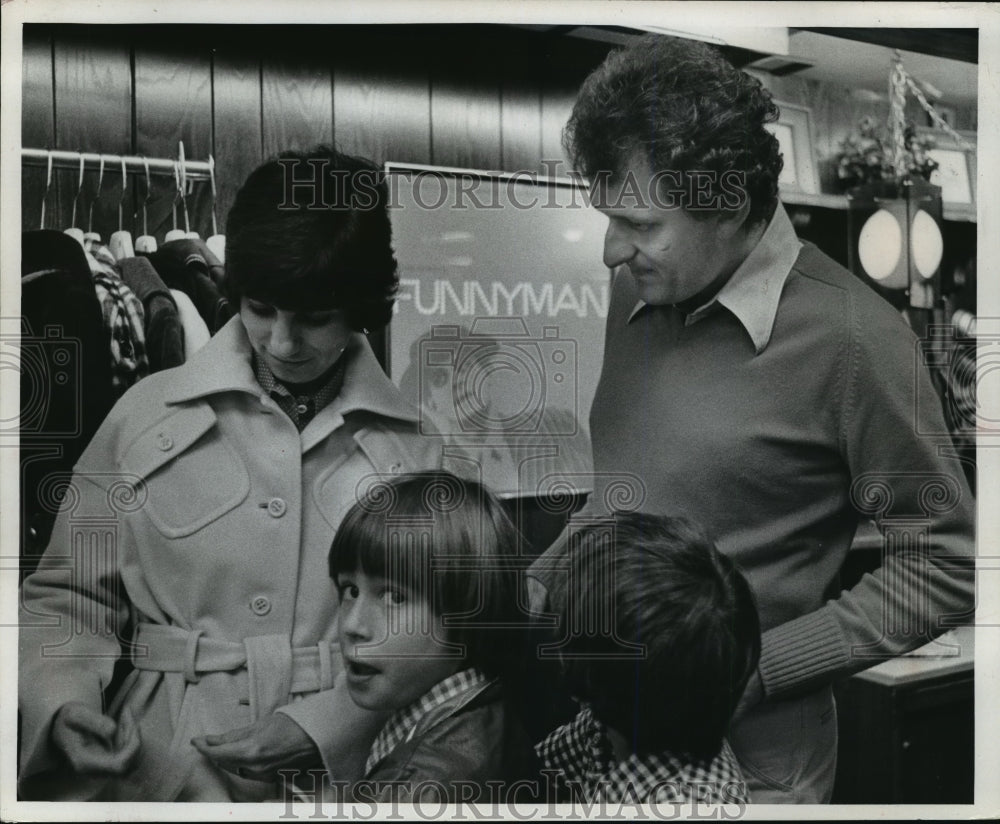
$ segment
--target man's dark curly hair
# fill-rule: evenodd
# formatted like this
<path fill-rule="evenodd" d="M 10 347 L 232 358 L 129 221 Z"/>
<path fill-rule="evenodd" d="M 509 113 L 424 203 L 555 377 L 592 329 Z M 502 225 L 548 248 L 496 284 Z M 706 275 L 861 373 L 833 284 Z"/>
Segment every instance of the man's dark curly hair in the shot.
<path fill-rule="evenodd" d="M 614 176 L 626 174 L 629 161 L 637 155 L 648 159 L 652 172 L 667 170 L 680 173 L 706 171 L 720 176 L 725 172 L 738 172 L 745 180 L 744 188 L 750 201 L 748 225 L 769 219 L 777 202 L 777 182 L 783 163 L 777 140 L 763 126 L 777 119 L 779 110 L 758 80 L 732 66 L 717 50 L 701 42 L 648 34 L 622 50 L 614 51 L 584 82 L 563 135 L 563 143 L 576 169 L 591 181 L 600 173 Z"/>
<path fill-rule="evenodd" d="M 240 188 L 228 217 L 226 229 L 226 294 L 235 306 L 245 296 L 288 310 L 339 309 L 348 323 L 354 330 L 379 329 L 389 322 L 398 286 L 397 264 L 391 245 L 391 226 L 387 210 L 388 190 L 383 172 L 366 159 L 345 155 L 325 145 L 303 152 L 285 152 L 258 167 Z M 315 187 L 300 183 L 315 180 Z"/>

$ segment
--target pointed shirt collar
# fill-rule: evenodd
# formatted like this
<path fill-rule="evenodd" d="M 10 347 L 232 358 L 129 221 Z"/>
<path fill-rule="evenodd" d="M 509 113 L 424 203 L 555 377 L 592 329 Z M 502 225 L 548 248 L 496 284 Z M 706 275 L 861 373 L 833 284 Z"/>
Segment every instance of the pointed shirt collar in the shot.
<path fill-rule="evenodd" d="M 782 290 L 802 246 L 783 206 L 779 203 L 771 220 L 757 244 L 723 287 L 714 297 L 687 316 L 684 325 L 690 325 L 706 317 L 719 305 L 724 306 L 741 322 L 752 340 L 757 354 L 765 349 L 770 340 Z M 628 322 L 632 321 L 648 304 L 640 300 L 629 315 Z"/>

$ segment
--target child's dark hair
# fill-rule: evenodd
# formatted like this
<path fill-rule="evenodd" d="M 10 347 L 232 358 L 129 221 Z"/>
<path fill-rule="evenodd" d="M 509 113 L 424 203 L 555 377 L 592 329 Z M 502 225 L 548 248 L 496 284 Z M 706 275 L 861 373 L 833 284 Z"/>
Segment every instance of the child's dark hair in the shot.
<path fill-rule="evenodd" d="M 340 309 L 351 327 L 357 331 L 380 329 L 390 320 L 398 286 L 397 264 L 391 245 L 391 228 L 388 212 L 389 195 L 384 173 L 369 160 L 344 154 L 328 146 L 318 146 L 306 152 L 284 152 L 254 170 L 238 192 L 227 221 L 225 290 L 230 303 L 238 307 L 243 296 L 293 310 Z"/>
<path fill-rule="evenodd" d="M 448 642 L 464 650 L 464 665 L 477 667 L 492 676 L 507 676 L 522 647 L 519 641 L 526 622 L 517 607 L 517 587 L 520 559 L 517 553 L 518 533 L 499 502 L 485 486 L 444 471 L 411 473 L 372 484 L 346 514 L 334 538 L 329 555 L 329 570 L 332 578 L 358 570 L 418 590 L 427 597 L 434 613 L 443 617 Z"/>
<path fill-rule="evenodd" d="M 588 524 L 570 537 L 569 575 L 561 578 L 550 590 L 552 608 L 563 617 L 565 642 L 560 648 L 567 691 L 589 704 L 600 720 L 626 737 L 636 752 L 669 751 L 703 760 L 717 755 L 739 698 L 757 665 L 760 652 L 760 627 L 755 601 L 746 579 L 731 560 L 719 553 L 708 536 L 687 519 L 635 513 L 620 513 Z"/>

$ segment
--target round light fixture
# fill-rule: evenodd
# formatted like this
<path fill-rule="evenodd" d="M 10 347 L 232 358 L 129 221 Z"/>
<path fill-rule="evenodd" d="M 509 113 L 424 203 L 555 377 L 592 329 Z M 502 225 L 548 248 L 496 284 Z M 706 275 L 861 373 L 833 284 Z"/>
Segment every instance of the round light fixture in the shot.
<path fill-rule="evenodd" d="M 931 279 L 941 263 L 943 252 L 943 238 L 937 222 L 924 210 L 918 210 L 911 224 L 911 233 L 910 242 L 913 261 L 918 272 L 925 279 Z"/>
<path fill-rule="evenodd" d="M 902 229 L 896 217 L 885 209 L 880 209 L 869 217 L 862 228 L 858 243 L 858 253 L 861 264 L 866 274 L 884 286 L 891 288 L 905 288 L 908 284 L 906 271 L 898 272 L 898 265 L 903 250 Z"/>

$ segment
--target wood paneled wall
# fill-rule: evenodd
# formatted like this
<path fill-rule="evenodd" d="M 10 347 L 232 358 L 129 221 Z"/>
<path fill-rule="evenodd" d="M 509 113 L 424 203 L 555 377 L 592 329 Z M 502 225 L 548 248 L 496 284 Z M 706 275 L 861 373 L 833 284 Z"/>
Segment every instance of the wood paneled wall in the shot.
<path fill-rule="evenodd" d="M 279 151 L 335 141 L 342 150 L 376 160 L 514 171 L 524 169 L 543 172 L 542 160 L 562 159 L 560 134 L 580 82 L 610 46 L 497 26 L 270 26 L 86 26 L 37 24 L 24 26 L 23 137 L 24 146 L 175 158 L 181 139 L 188 159 L 215 158 L 217 170 L 217 217 L 220 232 L 240 183 L 263 159 Z M 92 226 L 106 238 L 118 227 L 118 204 L 123 202 L 123 227 L 141 235 L 146 180 L 129 175 L 123 191 L 121 169 L 107 166 L 99 188 L 97 171 L 86 171 L 81 191 L 76 171 L 58 171 L 47 199 L 47 228 L 68 228 L 77 203 L 76 225 L 85 228 L 92 208 Z M 173 179 L 154 175 L 146 212 L 149 231 L 160 239 L 173 224 L 174 208 L 183 227 L 183 209 L 175 203 Z M 23 229 L 38 228 L 45 189 L 44 169 L 24 167 Z M 205 237 L 211 234 L 212 199 L 208 184 L 196 184 L 186 202 L 191 226 Z"/>
<path fill-rule="evenodd" d="M 542 161 L 563 159 L 560 136 L 581 81 L 610 49 L 610 45 L 504 26 L 97 26 L 29 24 L 24 28 L 23 139 L 25 146 L 174 157 L 181 139 L 189 158 L 204 160 L 212 153 L 217 163 L 217 219 L 220 232 L 238 187 L 255 165 L 278 151 L 335 141 L 342 150 L 374 159 L 494 170 L 543 172 Z M 757 73 L 778 100 L 809 107 L 823 192 L 837 191 L 834 159 L 841 141 L 865 114 L 884 122 L 888 104 L 860 100 L 847 88 L 814 80 Z M 145 181 L 130 176 L 123 194 L 120 169 L 107 168 L 99 193 L 97 172 L 87 172 L 81 192 L 76 171 L 59 171 L 47 200 L 47 226 L 69 227 L 75 200 L 78 225 L 85 227 L 92 206 L 94 227 L 106 238 L 117 226 L 118 203 L 122 200 L 124 227 L 141 234 Z M 149 228 L 159 239 L 173 225 L 174 181 L 154 176 L 147 210 Z M 24 167 L 23 229 L 38 228 L 46 173 L 37 167 Z M 208 184 L 197 184 L 187 201 L 191 224 L 204 237 L 211 233 L 212 201 Z M 976 110 L 958 110 L 959 128 L 976 129 Z M 909 99 L 908 118 L 923 122 L 915 103 Z"/>

